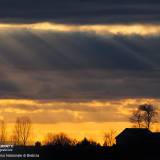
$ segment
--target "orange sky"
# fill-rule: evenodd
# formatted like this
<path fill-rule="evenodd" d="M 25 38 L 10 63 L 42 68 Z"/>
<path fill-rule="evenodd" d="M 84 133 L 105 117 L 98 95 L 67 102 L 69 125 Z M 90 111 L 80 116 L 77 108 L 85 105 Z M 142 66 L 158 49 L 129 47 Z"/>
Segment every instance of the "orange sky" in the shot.
<path fill-rule="evenodd" d="M 82 139 L 83 137 L 87 137 L 95 140 L 103 144 L 103 137 L 104 133 L 112 129 L 116 130 L 118 134 L 122 130 L 127 127 L 131 127 L 131 125 L 128 121 L 128 118 L 133 110 L 137 107 L 138 104 L 147 103 L 151 103 L 158 107 L 159 107 L 160 103 L 160 99 L 130 99 L 99 101 L 68 102 L 62 101 L 51 101 L 53 100 L 48 101 L 36 100 L 1 99 L 0 102 L 1 111 L 0 114 L 1 119 L 5 120 L 8 124 L 8 132 L 11 134 L 14 125 L 13 124 L 17 117 L 24 116 L 28 116 L 32 120 L 33 124 L 32 141 L 38 140 L 43 141 L 45 136 L 49 133 L 54 133 L 65 132 L 69 136 L 78 139 Z"/>

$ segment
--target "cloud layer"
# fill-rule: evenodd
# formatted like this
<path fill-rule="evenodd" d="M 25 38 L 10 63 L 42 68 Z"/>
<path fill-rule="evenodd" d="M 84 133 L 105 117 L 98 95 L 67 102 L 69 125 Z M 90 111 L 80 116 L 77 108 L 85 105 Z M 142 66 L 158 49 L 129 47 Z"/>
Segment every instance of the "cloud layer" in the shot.
<path fill-rule="evenodd" d="M 15 31 L 22 30 L 49 31 L 67 33 L 76 33 L 80 32 L 85 33 L 94 33 L 102 36 L 120 35 L 131 36 L 135 35 L 144 36 L 155 36 L 160 34 L 160 25 L 158 24 L 134 24 L 130 25 L 122 24 L 107 24 L 103 25 L 99 24 L 93 25 L 78 25 L 60 24 L 45 22 L 41 22 L 43 23 L 22 24 L 13 24 L 1 23 L 0 25 L 0 29 L 4 31 L 4 32 L 7 30 L 12 30 L 14 29 Z"/>
<path fill-rule="evenodd" d="M 48 132 L 49 130 L 73 132 L 81 137 L 87 136 L 86 131 L 99 138 L 101 131 L 106 131 L 109 125 L 115 128 L 120 126 L 120 123 L 128 122 L 128 116 L 137 105 L 147 102 L 151 103 L 159 107 L 160 103 L 160 56 L 159 52 L 160 48 L 160 4 L 159 0 L 135 0 L 133 1 L 123 0 L 41 0 L 0 0 L 0 119 L 4 119 L 10 123 L 14 123 L 17 117 L 26 115 L 30 117 L 34 123 L 38 123 L 41 129 L 38 133 Z M 47 124 L 56 124 L 53 126 L 47 128 Z M 69 123 L 67 128 L 66 123 Z"/>
<path fill-rule="evenodd" d="M 12 123 L 15 122 L 16 118 L 20 116 L 24 116 L 27 115 L 31 118 L 34 123 L 44 124 L 51 123 L 49 124 L 56 123 L 84 123 L 92 122 L 96 123 L 115 122 L 128 122 L 128 118 L 131 114 L 134 109 L 139 105 L 145 103 L 151 103 L 153 104 L 158 108 L 160 104 L 160 99 L 127 99 L 103 101 L 86 101 L 76 102 L 56 101 L 28 100 L 20 99 L 22 100 L 10 99 L 6 100 L 1 98 L 0 103 L 0 110 L 1 108 L 0 117 L 2 120 L 3 118 L 8 122 Z"/>
<path fill-rule="evenodd" d="M 160 90 L 160 71 L 160 58 L 159 53 L 160 47 L 159 43 L 160 39 L 159 35 L 151 35 L 147 36 L 137 35 L 129 35 L 97 34 L 93 32 L 64 32 L 46 31 L 26 29 L 15 30 L 10 29 L 0 30 L 0 36 L 2 40 L 0 44 L 0 71 L 2 76 L 0 78 L 0 97 L 17 98 L 50 99 L 68 99 L 72 100 L 81 99 L 106 99 L 110 98 L 115 99 L 130 97 L 135 98 L 144 97 L 160 98 L 159 88 Z"/>
<path fill-rule="evenodd" d="M 160 11 L 160 4 L 158 0 L 139 0 L 133 1 L 123 0 L 120 2 L 117 0 L 89 0 L 85 1 L 77 0 L 62 0 L 58 1 L 54 0 L 34 0 L 36 1 L 28 0 L 0 0 L 0 17 L 1 21 L 16 22 L 20 23 L 25 21 L 29 23 L 32 22 L 36 22 L 49 21 L 63 23 L 85 24 L 110 23 L 135 23 L 139 22 L 144 23 L 148 22 L 153 23 L 159 23 Z"/>

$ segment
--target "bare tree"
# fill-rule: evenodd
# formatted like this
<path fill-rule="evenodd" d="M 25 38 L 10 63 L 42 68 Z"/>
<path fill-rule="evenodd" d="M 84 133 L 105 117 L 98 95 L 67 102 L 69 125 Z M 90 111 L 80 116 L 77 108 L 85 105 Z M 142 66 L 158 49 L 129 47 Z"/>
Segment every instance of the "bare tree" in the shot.
<path fill-rule="evenodd" d="M 154 105 L 148 104 L 144 104 L 139 106 L 139 110 L 143 112 L 143 121 L 144 119 L 145 127 L 148 129 L 150 129 L 151 125 L 152 124 L 157 122 L 157 117 L 158 113 L 156 107 L 152 106 Z"/>
<path fill-rule="evenodd" d="M 139 105 L 136 111 L 133 112 L 129 120 L 131 120 L 129 121 L 135 124 L 135 126 L 138 126 L 138 128 L 142 128 L 143 127 L 149 129 L 150 129 L 152 124 L 157 122 L 157 117 L 158 115 L 157 108 L 150 104 L 142 104 L 144 105 Z"/>
<path fill-rule="evenodd" d="M 75 143 L 75 141 L 70 138 L 64 133 L 55 134 L 49 133 L 46 138 L 44 142 L 44 144 L 49 145 L 58 145 L 63 146 L 74 145 Z"/>
<path fill-rule="evenodd" d="M 25 146 L 28 142 L 29 139 L 31 135 L 31 125 L 32 127 L 31 120 L 27 117 L 21 117 L 17 118 L 14 131 L 13 140 L 14 138 L 14 143 L 18 145 L 23 145 Z"/>
<path fill-rule="evenodd" d="M 0 126 L 0 144 L 5 144 L 7 139 L 7 129 L 6 124 L 3 119 L 2 121 L 1 119 Z"/>
<path fill-rule="evenodd" d="M 115 139 L 116 131 L 114 130 L 110 130 L 110 131 L 104 134 L 104 146 L 111 146 L 115 144 Z"/>
<path fill-rule="evenodd" d="M 129 119 L 131 123 L 136 124 L 133 126 L 140 128 L 143 126 L 143 117 L 142 113 L 138 110 L 137 110 L 133 112 L 131 117 Z"/>

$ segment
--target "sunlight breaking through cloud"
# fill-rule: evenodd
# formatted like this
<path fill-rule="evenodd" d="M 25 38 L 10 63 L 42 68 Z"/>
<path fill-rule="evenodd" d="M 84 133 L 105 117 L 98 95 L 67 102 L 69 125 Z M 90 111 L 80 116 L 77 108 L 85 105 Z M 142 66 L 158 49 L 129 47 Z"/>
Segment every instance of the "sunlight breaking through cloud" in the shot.
<path fill-rule="evenodd" d="M 105 25 L 99 25 L 101 24 L 95 25 L 78 25 L 60 24 L 45 22 L 41 22 L 43 23 L 25 24 L 6 24 L 4 23 L 0 24 L 0 29 L 18 29 L 37 30 L 47 31 L 66 32 L 89 32 L 98 34 L 103 35 L 108 35 L 112 34 L 117 35 L 117 34 L 128 35 L 134 35 L 132 34 L 144 36 L 155 35 L 160 34 L 160 25 L 158 24 L 132 24 L 128 25 L 124 24 L 115 24 L 109 25 L 111 24 Z"/>
<path fill-rule="evenodd" d="M 23 116 L 26 114 L 32 119 L 34 123 L 58 123 L 71 122 L 75 123 L 86 122 L 94 122 L 98 123 L 111 122 L 126 122 L 128 121 L 128 117 L 137 106 L 144 103 L 151 103 L 158 107 L 160 106 L 160 99 L 132 99 L 110 100 L 105 100 L 79 101 L 67 101 L 69 102 L 63 101 L 46 100 L 18 99 L 1 99 L 0 102 L 0 107 L 1 111 L 0 113 L 0 117 L 3 117 L 8 122 L 12 123 L 15 121 L 16 117 Z M 48 119 L 45 118 L 44 115 L 47 115 Z"/>

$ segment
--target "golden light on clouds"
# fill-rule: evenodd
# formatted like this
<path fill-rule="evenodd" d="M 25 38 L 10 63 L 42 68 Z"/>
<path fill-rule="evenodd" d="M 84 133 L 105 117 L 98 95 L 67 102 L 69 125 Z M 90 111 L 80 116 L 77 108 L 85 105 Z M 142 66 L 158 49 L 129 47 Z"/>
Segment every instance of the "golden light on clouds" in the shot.
<path fill-rule="evenodd" d="M 115 34 L 130 35 L 135 34 L 144 36 L 151 35 L 155 35 L 160 34 L 160 25 L 158 24 L 132 24 L 128 25 L 124 24 L 118 24 L 94 25 L 79 25 L 61 24 L 52 23 L 46 22 L 42 22 L 44 23 L 25 24 L 5 24 L 1 23 L 0 25 L 0 29 L 24 29 L 35 30 L 50 31 L 48 30 L 59 32 L 91 32 L 102 35 L 111 34 Z"/>
<path fill-rule="evenodd" d="M 116 129 L 118 134 L 122 130 L 127 127 L 132 127 L 128 120 L 129 117 L 133 110 L 139 105 L 145 103 L 151 103 L 158 108 L 160 107 L 160 99 L 129 99 L 111 100 L 107 100 L 99 101 L 101 100 L 83 101 L 62 101 L 48 100 L 16 99 L 0 99 L 0 119 L 2 119 L 8 123 L 9 129 L 11 132 L 14 125 L 16 118 L 22 116 L 28 116 L 32 120 L 33 124 L 33 134 L 36 134 L 36 139 L 33 141 L 39 140 L 43 141 L 44 137 L 49 133 L 53 133 L 64 132 L 70 136 L 74 138 L 81 139 L 84 137 L 86 137 L 97 140 L 99 142 L 103 143 L 103 133 L 112 129 Z"/>
<path fill-rule="evenodd" d="M 11 134 L 14 127 L 14 124 L 13 124 L 17 117 L 22 116 L 26 116 L 30 117 L 33 123 L 33 134 L 35 138 L 31 140 L 36 141 L 38 140 L 43 141 L 48 133 L 55 133 L 64 132 L 71 137 L 75 138 L 78 140 L 84 139 L 82 138 L 87 137 L 90 139 L 93 139 L 103 144 L 103 134 L 111 129 L 116 129 L 118 134 L 124 127 L 129 126 L 129 122 L 99 122 L 96 116 L 97 113 L 99 117 L 99 113 L 104 112 L 108 117 L 107 112 L 111 115 L 114 110 L 111 106 L 111 104 L 116 102 L 106 101 L 95 101 L 97 100 L 82 102 L 76 102 L 54 101 L 51 100 L 47 101 L 40 100 L 14 99 L 1 99 L 0 102 L 1 111 L 0 115 L 2 120 L 3 118 L 8 124 L 8 130 Z M 92 121 L 94 122 L 87 122 L 91 120 L 84 118 L 89 115 L 93 118 Z M 65 122 L 67 118 L 71 121 Z M 46 119 L 48 119 L 47 121 L 46 123 Z M 93 110 L 93 115 L 92 113 Z M 95 121 L 94 119 L 95 116 Z"/>
<path fill-rule="evenodd" d="M 60 100 L 62 101 L 50 100 L 44 100 L 24 99 L 0 99 L 0 104 L 1 110 L 0 114 L 3 111 L 9 112 L 16 111 L 19 113 L 32 113 L 37 112 L 48 111 L 48 110 L 53 112 L 56 111 L 61 111 L 65 110 L 72 111 L 83 111 L 88 112 L 92 111 L 97 112 L 100 110 L 105 110 L 110 111 L 114 108 L 116 108 L 118 112 L 118 110 L 123 110 L 127 109 L 128 111 L 139 104 L 146 103 L 152 103 L 158 106 L 160 105 L 160 101 L 159 99 L 139 98 L 140 99 L 132 98 L 134 99 L 130 99 L 110 100 L 101 100 L 81 101 L 66 101 Z M 29 111 L 31 112 L 26 112 Z"/>

